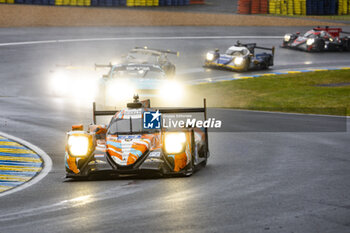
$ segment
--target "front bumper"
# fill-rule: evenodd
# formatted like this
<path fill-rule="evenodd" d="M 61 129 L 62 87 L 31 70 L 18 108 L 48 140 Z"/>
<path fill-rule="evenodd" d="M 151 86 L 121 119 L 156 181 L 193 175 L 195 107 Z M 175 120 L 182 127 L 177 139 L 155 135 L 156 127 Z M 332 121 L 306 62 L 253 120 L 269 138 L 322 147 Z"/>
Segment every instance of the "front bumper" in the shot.
<path fill-rule="evenodd" d="M 204 67 L 208 68 L 223 69 L 234 71 L 240 72 L 244 71 L 244 67 L 240 67 L 228 64 L 224 65 L 226 64 L 221 64 L 213 62 L 207 61 L 205 61 Z"/>
<path fill-rule="evenodd" d="M 127 166 L 116 166 L 107 155 L 95 154 L 89 160 L 86 164 L 82 165 L 77 174 L 71 170 L 66 166 L 66 178 L 85 178 L 91 175 L 97 174 L 108 175 L 137 175 L 150 174 L 169 175 L 173 175 L 177 174 L 180 175 L 187 172 L 185 168 L 183 171 L 175 172 L 171 169 L 169 165 L 165 160 L 162 155 L 156 158 L 154 157 L 149 157 L 149 154 L 147 154 L 134 164 Z"/>

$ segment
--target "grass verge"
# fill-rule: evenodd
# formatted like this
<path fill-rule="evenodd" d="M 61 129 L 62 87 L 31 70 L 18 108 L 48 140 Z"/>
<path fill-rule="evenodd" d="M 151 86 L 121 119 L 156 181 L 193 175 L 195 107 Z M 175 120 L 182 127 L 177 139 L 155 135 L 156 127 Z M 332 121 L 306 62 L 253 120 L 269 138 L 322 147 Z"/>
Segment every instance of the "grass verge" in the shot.
<path fill-rule="evenodd" d="M 304 73 L 280 75 L 230 81 L 208 84 L 203 84 L 191 87 L 191 93 L 196 93 L 197 97 L 207 97 L 209 107 L 236 108 L 242 109 L 305 113 L 336 115 L 350 115 L 350 70 L 335 70 L 333 71 L 319 71 Z"/>

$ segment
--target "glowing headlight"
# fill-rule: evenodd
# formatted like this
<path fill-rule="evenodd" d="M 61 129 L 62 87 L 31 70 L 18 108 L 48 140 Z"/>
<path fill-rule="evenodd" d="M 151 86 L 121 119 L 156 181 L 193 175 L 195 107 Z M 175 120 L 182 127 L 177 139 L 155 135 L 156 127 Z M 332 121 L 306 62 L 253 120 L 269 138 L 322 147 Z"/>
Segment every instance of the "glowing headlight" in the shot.
<path fill-rule="evenodd" d="M 89 101 L 93 100 L 97 90 L 96 86 L 97 82 L 96 78 L 80 72 L 78 73 L 71 71 L 69 72 L 62 70 L 54 72 L 50 80 L 50 89 L 54 95 L 61 97 L 65 97 L 83 100 Z"/>
<path fill-rule="evenodd" d="M 214 54 L 212 53 L 207 53 L 206 58 L 207 60 L 212 61 L 214 58 Z"/>
<path fill-rule="evenodd" d="M 68 143 L 69 151 L 72 156 L 86 156 L 89 150 L 89 139 L 87 136 L 77 135 L 70 135 L 68 138 Z"/>
<path fill-rule="evenodd" d="M 165 136 L 164 140 L 165 148 L 166 152 L 170 154 L 176 154 L 181 152 L 184 148 L 184 144 L 186 141 L 186 137 L 185 133 L 181 132 L 177 132 L 175 133 L 166 133 Z"/>
<path fill-rule="evenodd" d="M 315 40 L 316 39 L 311 38 L 307 40 L 306 44 L 309 46 L 313 44 Z"/>
<path fill-rule="evenodd" d="M 67 89 L 69 86 L 69 78 L 67 73 L 63 71 L 57 71 L 59 72 L 55 72 L 51 78 L 51 90 L 57 95 L 62 95 L 62 96 L 66 95 L 67 91 Z"/>
<path fill-rule="evenodd" d="M 244 60 L 243 57 L 236 57 L 234 60 L 234 64 L 239 66 L 240 64 L 241 66 Z"/>
<path fill-rule="evenodd" d="M 119 60 L 115 60 L 109 63 L 113 64 L 111 65 L 116 65 L 120 64 L 120 61 Z"/>
<path fill-rule="evenodd" d="M 96 94 L 97 90 L 96 85 L 96 81 L 92 79 L 88 78 L 83 78 L 85 79 L 79 78 L 75 78 L 77 79 L 72 80 L 70 84 L 71 88 L 70 89 L 70 95 L 78 99 L 93 100 Z"/>
<path fill-rule="evenodd" d="M 288 42 L 289 41 L 290 41 L 291 36 L 287 34 L 284 36 L 284 41 Z"/>
<path fill-rule="evenodd" d="M 130 99 L 135 94 L 135 90 L 132 85 L 126 82 L 121 81 L 117 82 L 119 81 L 112 83 L 107 83 L 107 98 L 109 98 L 113 100 L 114 101 L 121 101 Z"/>
<path fill-rule="evenodd" d="M 166 101 L 177 101 L 182 99 L 184 94 L 184 89 L 182 85 L 181 86 L 178 82 L 172 81 L 168 81 L 170 82 L 166 82 L 160 89 L 159 93 L 161 97 L 162 98 Z"/>

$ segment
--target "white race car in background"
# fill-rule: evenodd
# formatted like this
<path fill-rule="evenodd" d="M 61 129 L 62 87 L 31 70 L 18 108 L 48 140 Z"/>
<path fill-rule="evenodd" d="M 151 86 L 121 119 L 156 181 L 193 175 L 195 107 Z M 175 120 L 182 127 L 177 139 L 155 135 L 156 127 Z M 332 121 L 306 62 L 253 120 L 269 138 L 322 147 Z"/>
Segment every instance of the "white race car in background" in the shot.
<path fill-rule="evenodd" d="M 179 102 L 183 98 L 184 92 L 183 86 L 172 78 L 167 76 L 161 67 L 157 65 L 147 64 L 140 64 L 130 63 L 128 64 L 122 64 L 96 65 L 96 67 L 109 68 L 109 72 L 99 81 L 96 101 L 98 105 L 107 106 L 114 106 L 124 104 L 128 99 L 132 98 L 134 94 L 138 94 L 141 98 L 162 98 L 166 103 Z"/>

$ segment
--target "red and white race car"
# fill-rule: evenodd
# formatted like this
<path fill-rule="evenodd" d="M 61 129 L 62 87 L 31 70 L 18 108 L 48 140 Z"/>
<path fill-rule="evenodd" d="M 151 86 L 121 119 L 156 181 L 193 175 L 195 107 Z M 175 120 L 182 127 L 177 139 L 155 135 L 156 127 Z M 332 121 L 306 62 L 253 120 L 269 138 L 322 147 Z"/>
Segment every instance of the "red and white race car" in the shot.
<path fill-rule="evenodd" d="M 301 50 L 310 52 L 333 51 L 350 51 L 350 40 L 349 36 L 341 36 L 341 33 L 346 34 L 350 34 L 349 32 L 343 32 L 342 28 L 320 27 L 316 27 L 302 35 L 298 32 L 294 34 L 287 34 L 284 36 L 283 43 L 281 47 L 286 48 Z"/>

